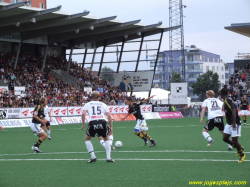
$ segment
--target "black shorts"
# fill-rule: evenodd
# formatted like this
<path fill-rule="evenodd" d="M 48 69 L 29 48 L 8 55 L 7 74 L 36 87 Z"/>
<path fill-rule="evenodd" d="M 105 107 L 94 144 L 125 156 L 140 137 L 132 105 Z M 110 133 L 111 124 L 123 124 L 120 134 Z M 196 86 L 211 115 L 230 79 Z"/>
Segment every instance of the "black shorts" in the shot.
<path fill-rule="evenodd" d="M 46 127 L 50 126 L 50 122 L 48 121 L 47 120 Z M 42 122 L 41 127 L 45 125 L 43 124 Z"/>
<path fill-rule="evenodd" d="M 207 121 L 206 125 L 204 127 L 205 129 L 210 131 L 213 130 L 214 127 L 217 127 L 219 130 L 220 131 L 224 130 L 224 126 L 223 117 L 217 117 L 212 119 L 211 119 Z"/>
<path fill-rule="evenodd" d="M 90 121 L 86 133 L 88 136 L 95 137 L 96 134 L 98 137 L 101 136 L 104 138 L 107 137 L 110 132 L 110 129 L 105 120 L 93 120 L 95 121 Z"/>

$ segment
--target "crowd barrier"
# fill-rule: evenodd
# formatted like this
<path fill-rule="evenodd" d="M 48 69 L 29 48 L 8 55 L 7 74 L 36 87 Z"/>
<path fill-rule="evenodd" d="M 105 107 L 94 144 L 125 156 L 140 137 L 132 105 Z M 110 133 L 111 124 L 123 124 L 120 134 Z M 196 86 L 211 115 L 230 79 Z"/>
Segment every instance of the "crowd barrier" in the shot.
<path fill-rule="evenodd" d="M 6 128 L 23 127 L 29 127 L 32 122 L 32 118 L 23 118 L 21 119 L 4 119 L 0 120 L 0 125 Z M 181 113 L 179 112 L 148 112 L 143 115 L 145 119 L 157 119 L 176 118 L 181 118 L 183 117 Z M 61 116 L 59 117 L 52 117 L 52 120 L 51 125 L 58 125 L 71 124 L 82 123 L 82 117 L 80 116 L 75 116 L 65 117 Z M 123 117 L 127 116 L 125 115 L 127 114 L 112 114 L 112 119 L 115 121 L 121 121 Z M 131 113 L 126 119 L 126 121 L 132 121 L 137 119 Z M 86 116 L 85 122 L 88 123 L 89 121 L 89 116 Z M 107 121 L 109 120 L 107 119 L 106 119 Z"/>

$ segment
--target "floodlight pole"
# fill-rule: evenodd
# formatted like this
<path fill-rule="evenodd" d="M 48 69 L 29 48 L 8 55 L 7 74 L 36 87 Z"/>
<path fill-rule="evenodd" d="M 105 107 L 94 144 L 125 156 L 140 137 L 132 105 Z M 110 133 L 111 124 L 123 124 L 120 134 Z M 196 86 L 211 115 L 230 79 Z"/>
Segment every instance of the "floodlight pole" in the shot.
<path fill-rule="evenodd" d="M 71 48 L 69 58 L 67 68 L 67 74 L 69 71 L 70 65 L 72 56 L 73 48 L 72 46 Z"/>
<path fill-rule="evenodd" d="M 45 69 L 45 64 L 47 56 L 48 48 L 48 44 L 47 44 L 44 54 L 43 62 L 41 70 L 43 73 L 44 67 Z"/>
<path fill-rule="evenodd" d="M 117 74 L 119 72 L 120 66 L 121 61 L 124 47 L 125 40 L 124 36 L 123 38 L 122 45 L 120 54 L 118 62 L 118 64 L 116 72 Z"/>
<path fill-rule="evenodd" d="M 82 64 L 82 70 L 84 67 L 85 63 L 88 49 L 86 47 L 85 51 Z"/>
<path fill-rule="evenodd" d="M 90 71 L 92 71 L 95 58 L 96 52 L 97 49 L 95 47 L 92 59 L 91 68 L 90 66 Z"/>
<path fill-rule="evenodd" d="M 150 97 L 153 83 L 154 78 L 155 74 L 155 72 L 157 65 L 159 55 L 162 39 L 164 30 L 163 32 L 162 30 L 161 34 L 158 48 L 157 53 L 157 54 L 155 62 L 153 76 L 151 86 L 148 97 Z"/>
<path fill-rule="evenodd" d="M 106 47 L 107 39 L 105 39 L 104 44 L 102 55 L 100 64 L 99 68 L 98 77 L 100 76 L 102 66 L 105 52 Z"/>
<path fill-rule="evenodd" d="M 136 73 L 138 71 L 138 67 L 140 59 L 141 52 L 144 39 L 144 33 L 142 33 L 141 41 L 140 44 L 140 48 L 139 49 L 137 61 L 135 71 Z"/>
<path fill-rule="evenodd" d="M 18 46 L 18 48 L 15 60 L 14 69 L 16 69 L 17 64 L 20 52 L 22 42 L 20 42 Z"/>

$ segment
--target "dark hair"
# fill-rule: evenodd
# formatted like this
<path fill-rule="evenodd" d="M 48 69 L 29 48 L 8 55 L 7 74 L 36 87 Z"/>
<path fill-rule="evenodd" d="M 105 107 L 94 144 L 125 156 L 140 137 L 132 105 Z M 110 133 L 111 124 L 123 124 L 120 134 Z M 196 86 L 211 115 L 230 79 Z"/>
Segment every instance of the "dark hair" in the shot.
<path fill-rule="evenodd" d="M 221 95 L 223 96 L 227 96 L 228 94 L 228 89 L 227 88 L 223 88 L 222 90 L 221 88 Z"/>
<path fill-rule="evenodd" d="M 128 101 L 133 101 L 133 98 L 132 97 L 128 97 L 127 100 Z"/>

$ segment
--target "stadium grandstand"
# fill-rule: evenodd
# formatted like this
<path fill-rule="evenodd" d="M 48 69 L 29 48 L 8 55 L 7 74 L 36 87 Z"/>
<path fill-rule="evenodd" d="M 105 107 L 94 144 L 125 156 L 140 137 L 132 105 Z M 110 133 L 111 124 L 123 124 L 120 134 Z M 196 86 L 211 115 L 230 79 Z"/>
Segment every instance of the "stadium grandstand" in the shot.
<path fill-rule="evenodd" d="M 158 49 L 155 49 L 159 52 L 163 33 L 180 27 L 164 28 L 161 22 L 150 25 L 145 25 L 139 24 L 140 20 L 136 20 L 125 22 L 115 20 L 116 16 L 112 16 L 103 18 L 99 18 L 88 16 L 89 11 L 73 14 L 68 14 L 60 12 L 61 6 L 48 9 L 41 9 L 28 6 L 30 1 L 25 1 L 12 4 L 0 2 L 0 87 L 0 108 L 19 107 L 33 107 L 37 105 L 40 97 L 48 97 L 49 106 L 82 106 L 91 99 L 89 97 L 89 92 L 85 91 L 86 87 L 96 90 L 103 88 L 101 100 L 109 105 L 125 105 L 128 92 L 122 92 L 120 88 L 105 80 L 100 77 L 102 65 L 106 63 L 117 63 L 117 67 L 116 74 L 120 71 L 120 64 L 129 62 L 121 60 L 123 49 L 126 43 L 139 39 L 140 45 L 138 58 L 136 61 L 136 67 L 135 71 L 138 71 L 139 57 L 142 50 L 141 47 L 145 37 L 160 34 Z M 105 52 L 105 47 L 122 42 L 120 56 L 117 62 L 104 62 L 103 59 Z M 85 61 L 89 49 L 95 49 L 103 47 L 102 57 L 100 62 L 96 62 L 92 61 L 90 70 L 83 66 L 87 64 Z M 83 63 L 77 63 L 72 61 L 73 49 L 85 49 Z M 99 64 L 99 71 L 95 73 L 91 71 L 94 64 Z M 69 58 L 66 60 L 66 50 L 70 50 Z M 49 53 L 49 51 L 56 51 L 56 54 Z M 16 91 L 18 87 L 24 89 Z M 141 98 L 134 98 L 137 100 L 143 99 Z M 158 57 L 155 60 L 157 63 Z"/>

